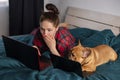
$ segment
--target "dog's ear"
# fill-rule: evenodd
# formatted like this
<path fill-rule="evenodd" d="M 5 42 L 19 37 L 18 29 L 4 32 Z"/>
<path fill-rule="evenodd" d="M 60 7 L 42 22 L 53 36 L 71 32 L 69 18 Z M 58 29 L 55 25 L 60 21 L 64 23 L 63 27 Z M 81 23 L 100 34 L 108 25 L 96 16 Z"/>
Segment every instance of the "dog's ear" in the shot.
<path fill-rule="evenodd" d="M 80 42 L 80 40 L 78 40 L 78 45 L 81 46 L 82 46 Z"/>
<path fill-rule="evenodd" d="M 84 51 L 83 49 L 83 52 L 82 57 L 84 58 L 88 57 L 91 53 L 91 50 L 87 48 L 86 47 Z"/>

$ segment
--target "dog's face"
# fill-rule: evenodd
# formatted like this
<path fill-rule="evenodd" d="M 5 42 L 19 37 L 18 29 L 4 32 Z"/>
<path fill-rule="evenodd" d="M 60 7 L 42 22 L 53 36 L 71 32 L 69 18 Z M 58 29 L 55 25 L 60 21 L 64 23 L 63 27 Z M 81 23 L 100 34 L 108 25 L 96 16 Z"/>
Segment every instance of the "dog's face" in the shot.
<path fill-rule="evenodd" d="M 79 44 L 71 49 L 69 54 L 68 57 L 70 60 L 76 61 L 80 63 L 82 63 L 85 58 L 88 57 L 91 52 L 90 50 L 84 47 L 80 44 L 80 41 Z"/>

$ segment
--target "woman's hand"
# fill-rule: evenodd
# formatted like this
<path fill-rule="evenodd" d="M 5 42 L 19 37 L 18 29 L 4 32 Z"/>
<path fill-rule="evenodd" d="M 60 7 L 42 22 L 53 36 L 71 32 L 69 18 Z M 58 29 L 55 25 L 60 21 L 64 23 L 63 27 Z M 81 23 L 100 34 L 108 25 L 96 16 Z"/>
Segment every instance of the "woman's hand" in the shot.
<path fill-rule="evenodd" d="M 56 48 L 56 41 L 54 37 L 54 36 L 49 35 L 45 35 L 44 38 L 44 40 L 51 52 L 56 55 L 60 56 Z"/>
<path fill-rule="evenodd" d="M 56 47 L 56 41 L 54 37 L 50 35 L 45 35 L 44 38 L 45 43 L 46 43 L 50 50 L 57 48 Z"/>
<path fill-rule="evenodd" d="M 40 57 L 41 55 L 40 51 L 38 47 L 34 45 L 35 46 L 31 46 L 34 47 L 36 50 L 37 48 L 38 54 Z"/>

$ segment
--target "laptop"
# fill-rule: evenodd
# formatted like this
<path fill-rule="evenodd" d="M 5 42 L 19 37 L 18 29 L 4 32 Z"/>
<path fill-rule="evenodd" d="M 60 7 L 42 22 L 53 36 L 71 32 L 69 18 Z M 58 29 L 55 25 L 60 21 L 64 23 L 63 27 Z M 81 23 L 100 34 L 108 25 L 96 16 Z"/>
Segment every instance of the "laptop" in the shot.
<path fill-rule="evenodd" d="M 3 36 L 2 37 L 3 41 L 6 53 L 6 56 L 9 57 L 13 58 L 14 59 L 18 60 L 28 67 L 35 70 L 40 70 L 39 67 L 40 66 L 39 63 L 39 59 L 37 49 L 33 48 L 33 47 L 26 44 L 13 39 L 9 37 Z"/>
<path fill-rule="evenodd" d="M 50 53 L 51 60 L 54 68 L 56 68 L 60 69 L 64 71 L 70 72 L 74 72 L 75 73 L 81 77 L 83 77 L 82 68 L 81 69 L 81 64 L 75 61 L 74 61 L 61 57 L 51 54 Z"/>
<path fill-rule="evenodd" d="M 13 39 L 9 37 L 3 36 L 2 37 L 6 53 L 6 56 L 9 57 L 10 57 L 17 60 L 21 62 L 28 67 L 32 69 L 39 70 L 40 70 L 40 64 L 39 64 L 40 62 L 38 61 L 43 60 L 48 58 L 45 57 L 41 57 L 41 60 L 39 56 L 38 58 L 38 54 L 37 49 L 33 48 L 33 47 L 19 41 Z M 81 64 L 77 62 L 70 60 L 69 60 L 65 58 L 61 57 L 51 54 L 50 53 L 51 60 L 54 68 L 58 68 L 65 71 L 69 72 L 73 72 L 82 77 L 83 77 L 82 73 Z"/>

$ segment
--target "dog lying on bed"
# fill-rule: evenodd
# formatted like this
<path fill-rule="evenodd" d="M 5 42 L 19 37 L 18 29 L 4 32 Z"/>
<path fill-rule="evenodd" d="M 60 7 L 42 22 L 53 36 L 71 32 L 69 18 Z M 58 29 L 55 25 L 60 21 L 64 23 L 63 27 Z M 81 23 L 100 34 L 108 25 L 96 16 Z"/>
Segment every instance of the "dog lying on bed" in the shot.
<path fill-rule="evenodd" d="M 85 47 L 82 46 L 79 40 L 79 44 L 71 49 L 70 53 L 68 57 L 70 60 L 76 61 L 80 63 L 81 63 L 83 73 L 84 72 L 91 72 L 91 73 L 95 71 L 97 66 L 101 65 L 102 64 L 107 63 L 109 61 L 115 61 L 117 58 L 117 54 L 110 46 L 106 45 L 100 45 L 93 48 Z"/>

